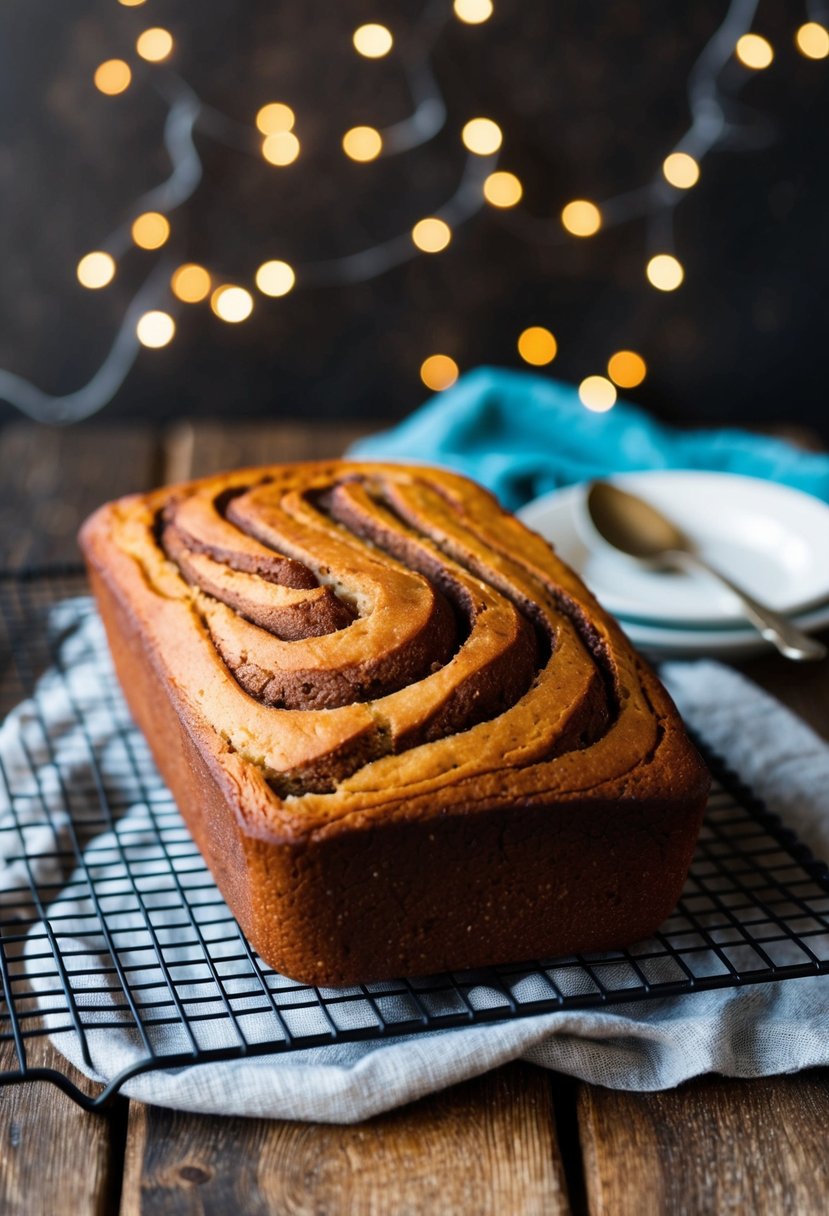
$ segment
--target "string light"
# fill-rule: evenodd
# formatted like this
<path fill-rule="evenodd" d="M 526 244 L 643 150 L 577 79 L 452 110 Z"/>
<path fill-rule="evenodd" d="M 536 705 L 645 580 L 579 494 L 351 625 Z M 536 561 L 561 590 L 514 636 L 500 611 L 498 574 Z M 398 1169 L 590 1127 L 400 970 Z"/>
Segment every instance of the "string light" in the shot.
<path fill-rule="evenodd" d="M 358 53 L 367 58 L 375 59 L 385 57 L 393 47 L 393 37 L 389 29 L 381 24 L 369 23 L 361 26 L 354 31 L 353 38 L 353 44 Z"/>
<path fill-rule="evenodd" d="M 436 253 L 445 249 L 450 243 L 452 234 L 449 225 L 444 221 L 436 217 L 427 217 L 417 222 L 413 227 L 411 236 L 415 246 L 423 252 L 430 253 Z"/>
<path fill-rule="evenodd" d="M 740 62 L 746 67 L 755 70 L 761 70 L 767 68 L 773 61 L 774 51 L 767 39 L 755 33 L 746 33 L 739 38 L 735 47 L 735 53 Z"/>
<path fill-rule="evenodd" d="M 209 272 L 203 267 L 197 264 L 189 263 L 178 267 L 171 277 L 171 288 L 175 296 L 184 303 L 197 303 L 207 298 L 211 289 L 211 278 Z"/>
<path fill-rule="evenodd" d="M 566 204 L 561 213 L 561 221 L 564 228 L 572 235 L 580 237 L 590 237 L 600 230 L 602 222 L 602 216 L 599 207 L 589 200 L 577 199 Z"/>
<path fill-rule="evenodd" d="M 161 310 L 150 310 L 142 315 L 139 319 L 136 326 L 136 332 L 139 342 L 146 347 L 157 349 L 166 346 L 172 339 L 175 333 L 175 323 L 173 317 Z"/>
<path fill-rule="evenodd" d="M 172 51 L 174 45 L 172 36 L 168 30 L 160 27 L 153 27 L 142 32 L 136 42 L 136 49 L 139 56 L 149 62 L 160 62 L 168 58 Z"/>
<path fill-rule="evenodd" d="M 803 56 L 815 60 L 826 59 L 829 55 L 829 32 L 822 24 L 813 21 L 805 23 L 798 28 L 795 35 L 795 43 L 799 51 Z"/>
<path fill-rule="evenodd" d="M 622 350 L 613 354 L 608 362 L 608 375 L 615 384 L 622 388 L 634 388 L 643 382 L 647 372 L 645 360 L 636 352 L 629 350 Z"/>
<path fill-rule="evenodd" d="M 130 85 L 132 78 L 132 73 L 130 67 L 124 60 L 115 58 L 105 61 L 99 65 L 94 74 L 94 83 L 100 92 L 106 95 L 113 96 L 124 92 Z"/>
<path fill-rule="evenodd" d="M 465 23 L 474 25 L 483 23 L 489 19 L 493 12 L 492 0 L 454 0 L 453 8 L 458 19 Z"/>
<path fill-rule="evenodd" d="M 293 268 L 286 262 L 279 260 L 271 260 L 264 263 L 258 268 L 255 278 L 257 288 L 264 294 L 271 297 L 280 297 L 286 295 L 293 288 L 296 278 Z"/>
<path fill-rule="evenodd" d="M 377 129 L 367 126 L 359 126 L 350 129 L 343 135 L 342 146 L 345 153 L 350 159 L 359 162 L 369 162 L 377 158 L 382 150 L 383 143 L 381 134 Z"/>
<path fill-rule="evenodd" d="M 515 174 L 507 171 L 495 171 L 486 178 L 483 185 L 483 192 L 486 200 L 490 205 L 503 209 L 513 207 L 519 203 L 523 195 L 523 187 L 521 182 Z"/>
<path fill-rule="evenodd" d="M 271 102 L 261 107 L 256 116 L 256 126 L 263 135 L 269 135 L 284 132 L 292 131 L 295 121 L 295 113 L 288 105 L 278 102 Z"/>
<path fill-rule="evenodd" d="M 681 263 L 675 256 L 668 254 L 659 254 L 652 257 L 648 262 L 646 268 L 647 278 L 654 287 L 662 291 L 673 291 L 680 286 L 684 278 L 684 270 Z"/>
<path fill-rule="evenodd" d="M 592 375 L 585 378 L 580 384 L 578 390 L 579 397 L 583 405 L 588 409 L 594 412 L 605 412 L 611 409 L 616 402 L 617 398 L 616 388 L 608 379 L 599 375 Z"/>
<path fill-rule="evenodd" d="M 477 117 L 468 121 L 464 126 L 462 132 L 462 142 L 469 151 L 477 155 L 485 156 L 495 153 L 501 146 L 503 137 L 502 132 L 497 123 L 490 119 L 483 117 Z"/>
<path fill-rule="evenodd" d="M 170 225 L 165 216 L 158 212 L 150 211 L 140 215 L 132 222 L 131 231 L 133 242 L 141 248 L 148 250 L 154 250 L 164 245 L 170 235 Z"/>
<path fill-rule="evenodd" d="M 76 269 L 77 278 L 81 285 L 89 289 L 99 289 L 108 285 L 112 280 L 115 274 L 116 264 L 111 255 L 102 251 L 93 251 L 81 257 Z"/>
<path fill-rule="evenodd" d="M 533 366 L 543 366 L 552 362 L 556 357 L 558 346 L 555 336 L 546 328 L 539 326 L 533 326 L 525 329 L 519 336 L 517 343 L 518 352 L 524 361 Z"/>
<path fill-rule="evenodd" d="M 455 360 L 448 356 L 441 354 L 436 354 L 426 358 L 421 365 L 420 372 L 421 379 L 424 385 L 431 390 L 437 392 L 445 390 L 455 383 L 459 375 L 459 367 Z"/>
<path fill-rule="evenodd" d="M 294 162 L 299 155 L 300 145 L 298 138 L 291 131 L 279 131 L 266 136 L 262 144 L 262 154 L 265 160 L 276 166 L 285 166 Z"/>
<path fill-rule="evenodd" d="M 673 186 L 678 189 L 688 189 L 692 187 L 698 182 L 700 174 L 699 164 L 691 155 L 681 152 L 675 152 L 668 155 L 665 159 L 662 166 L 665 179 Z"/>
<path fill-rule="evenodd" d="M 225 285 L 214 290 L 210 299 L 211 308 L 215 315 L 224 321 L 230 323 L 240 323 L 249 317 L 253 309 L 253 297 L 247 290 L 241 287 L 232 285 Z"/>

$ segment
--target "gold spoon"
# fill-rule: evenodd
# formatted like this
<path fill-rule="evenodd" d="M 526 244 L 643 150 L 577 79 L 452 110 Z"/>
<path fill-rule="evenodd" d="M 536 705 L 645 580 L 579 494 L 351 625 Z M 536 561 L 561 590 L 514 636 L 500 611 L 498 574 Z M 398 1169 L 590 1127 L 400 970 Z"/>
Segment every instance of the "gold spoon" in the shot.
<path fill-rule="evenodd" d="M 730 590 L 741 602 L 745 615 L 765 639 L 771 642 L 787 658 L 798 661 L 820 660 L 827 655 L 827 646 L 798 629 L 791 621 L 759 602 L 699 554 L 692 540 L 675 524 L 650 504 L 608 482 L 597 481 L 590 486 L 587 496 L 587 508 L 594 527 L 608 544 L 654 569 L 693 570 L 705 572 Z"/>

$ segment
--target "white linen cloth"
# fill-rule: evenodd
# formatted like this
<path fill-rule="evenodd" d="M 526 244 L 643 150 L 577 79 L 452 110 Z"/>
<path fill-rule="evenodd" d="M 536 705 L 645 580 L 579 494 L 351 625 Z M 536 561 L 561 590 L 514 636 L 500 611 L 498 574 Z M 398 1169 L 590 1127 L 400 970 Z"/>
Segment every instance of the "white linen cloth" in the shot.
<path fill-rule="evenodd" d="M 664 1089 L 709 1070 L 746 1078 L 829 1064 L 829 976 L 625 1004 L 611 1008 L 555 1013 L 484 1025 L 149 1072 L 130 1079 L 122 1089 L 129 1097 L 187 1111 L 333 1122 L 355 1122 L 519 1058 L 608 1087 L 636 1090 Z M 123 775 L 119 839 L 128 841 L 132 869 L 151 872 L 156 838 L 146 832 L 146 808 L 127 780 L 122 737 L 111 686 L 104 695 L 100 673 L 105 643 L 99 619 L 86 598 L 64 602 L 52 615 L 52 628 L 59 631 L 62 674 L 46 672 L 35 698 L 14 710 L 0 730 L 0 756 L 11 789 L 31 788 L 32 820 L 42 825 L 27 828 L 21 798 L 15 798 L 17 829 L 8 831 L 12 804 L 0 787 L 0 899 L 7 913 L 19 899 L 31 901 L 24 863 L 5 859 L 21 853 L 21 834 L 30 854 L 50 854 L 32 867 L 39 883 L 55 882 L 50 912 L 61 912 L 61 942 L 80 952 L 72 957 L 73 969 L 82 973 L 86 962 L 104 964 L 93 956 L 101 940 L 84 936 L 93 928 L 79 875 L 59 872 L 59 853 L 70 849 L 69 824 L 61 808 L 67 791 L 80 821 L 98 814 L 88 746 L 91 737 L 111 802 Z M 799 720 L 739 675 L 715 662 L 666 664 L 662 673 L 687 720 L 820 857 L 829 855 L 829 747 Z M 86 1074 L 106 1081 L 147 1053 L 133 1031 L 102 1027 L 89 1032 L 93 1068 L 84 1063 L 75 1034 L 55 1034 L 54 1045 Z M 133 904 L 118 908 L 118 857 L 112 832 L 89 832 L 85 845 L 89 865 L 112 865 L 112 884 L 97 883 L 111 925 L 130 928 Z M 53 981 L 38 981 L 38 972 L 52 967 L 44 952 L 42 923 L 31 930 L 25 966 L 45 1011 L 57 1004 Z M 225 1022 L 199 1022 L 200 1041 L 208 1047 L 234 1042 Z M 177 1027 L 155 1028 L 162 1050 L 187 1047 Z M 120 951 L 121 963 L 139 965 L 148 955 Z M 180 880 L 185 883 L 194 863 L 183 850 Z M 80 739 L 77 709 L 81 705 L 89 735 Z M 259 1014 L 245 1022 L 255 1040 Z M 164 910 L 152 914 L 163 936 Z M 128 746 L 144 746 L 136 732 Z M 52 825 L 42 827 L 45 806 Z"/>

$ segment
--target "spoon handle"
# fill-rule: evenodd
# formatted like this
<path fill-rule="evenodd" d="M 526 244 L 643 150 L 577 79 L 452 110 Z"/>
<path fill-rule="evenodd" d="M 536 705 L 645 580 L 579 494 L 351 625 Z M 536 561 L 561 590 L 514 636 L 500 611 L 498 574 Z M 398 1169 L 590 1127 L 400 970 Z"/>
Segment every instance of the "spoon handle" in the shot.
<path fill-rule="evenodd" d="M 758 601 L 705 559 L 694 551 L 676 550 L 671 555 L 672 562 L 677 566 L 694 568 L 705 571 L 730 590 L 741 602 L 746 615 L 764 638 L 774 644 L 782 655 L 796 661 L 815 661 L 827 656 L 827 647 L 817 639 L 811 638 L 786 618 Z"/>

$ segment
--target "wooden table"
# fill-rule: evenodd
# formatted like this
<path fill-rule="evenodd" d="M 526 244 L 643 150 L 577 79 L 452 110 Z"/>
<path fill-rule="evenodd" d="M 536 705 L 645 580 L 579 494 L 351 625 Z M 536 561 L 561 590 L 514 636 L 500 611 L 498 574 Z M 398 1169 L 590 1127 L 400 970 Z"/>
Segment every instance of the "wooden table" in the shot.
<path fill-rule="evenodd" d="M 33 1084 L 0 1090 L 0 1212 L 25 1216 L 101 1213 L 355 1213 L 604 1213 L 615 1216 L 661 1213 L 825 1213 L 829 1204 L 829 1070 L 749 1082 L 706 1077 L 658 1095 L 611 1092 L 527 1065 L 514 1064 L 355 1127 L 184 1115 L 119 1099 L 108 1116 L 85 1114 L 51 1085 Z M 79 521 L 104 499 L 158 483 L 245 464 L 335 455 L 364 428 L 348 424 L 307 428 L 284 424 L 228 426 L 209 423 L 154 432 L 144 427 L 96 427 L 65 431 L 14 425 L 0 432 L 0 564 L 41 563 L 75 556 L 74 535 Z M 799 668 L 770 656 L 745 665 L 745 671 L 829 737 L 829 664 Z M 54 1051 L 45 1040 L 37 1047 L 39 1063 L 54 1064 Z M 9 1067 L 10 1053 L 0 1050 L 0 1068 Z"/>

